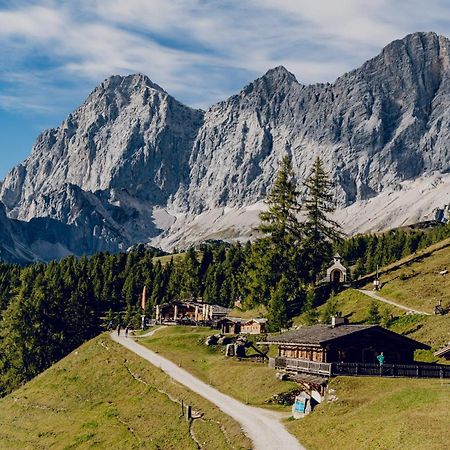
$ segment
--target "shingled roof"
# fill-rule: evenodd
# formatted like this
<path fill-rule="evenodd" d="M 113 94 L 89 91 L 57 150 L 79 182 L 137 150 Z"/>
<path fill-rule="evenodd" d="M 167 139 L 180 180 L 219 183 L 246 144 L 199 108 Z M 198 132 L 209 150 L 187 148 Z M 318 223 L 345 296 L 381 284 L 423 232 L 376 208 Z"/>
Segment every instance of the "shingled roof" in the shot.
<path fill-rule="evenodd" d="M 301 328 L 277 335 L 273 335 L 267 338 L 267 342 L 272 344 L 291 343 L 315 345 L 321 345 L 352 334 L 355 334 L 370 330 L 384 333 L 403 341 L 409 341 L 410 344 L 414 344 L 418 348 L 430 348 L 427 345 L 385 329 L 377 325 L 359 325 L 355 324 L 347 325 L 341 325 L 333 327 L 331 325 L 320 324 Z"/>
<path fill-rule="evenodd" d="M 312 326 L 304 327 L 281 334 L 268 337 L 267 340 L 269 342 L 313 344 L 320 344 L 354 333 L 376 327 L 375 325 L 341 325 L 333 328 L 331 325 L 318 324 Z"/>

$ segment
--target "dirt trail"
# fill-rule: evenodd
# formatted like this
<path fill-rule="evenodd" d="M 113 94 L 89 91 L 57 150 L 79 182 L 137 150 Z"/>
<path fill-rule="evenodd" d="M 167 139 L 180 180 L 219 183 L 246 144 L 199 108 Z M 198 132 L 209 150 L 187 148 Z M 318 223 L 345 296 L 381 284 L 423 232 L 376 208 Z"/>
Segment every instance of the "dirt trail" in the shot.
<path fill-rule="evenodd" d="M 358 289 L 358 291 L 362 293 L 375 299 L 391 305 L 401 309 L 415 314 L 426 315 L 431 315 L 430 313 L 413 309 L 409 307 L 399 304 L 380 296 L 380 295 L 375 292 L 370 290 Z"/>
<path fill-rule="evenodd" d="M 294 437 L 285 428 L 281 422 L 283 415 L 279 413 L 243 404 L 237 400 L 221 392 L 195 377 L 169 360 L 152 351 L 136 342 L 131 338 L 119 336 L 113 331 L 112 339 L 161 369 L 173 379 L 205 398 L 239 423 L 247 436 L 251 439 L 256 450 L 272 450 L 276 449 L 291 450 L 305 450 Z M 158 329 L 152 331 L 147 335 L 151 335 Z"/>

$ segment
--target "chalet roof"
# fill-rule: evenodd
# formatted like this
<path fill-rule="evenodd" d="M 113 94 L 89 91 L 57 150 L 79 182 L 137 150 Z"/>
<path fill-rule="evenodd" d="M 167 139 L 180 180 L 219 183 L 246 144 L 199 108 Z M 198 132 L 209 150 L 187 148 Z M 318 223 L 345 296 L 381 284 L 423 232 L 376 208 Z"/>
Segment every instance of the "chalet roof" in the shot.
<path fill-rule="evenodd" d="M 225 319 L 235 323 L 247 324 L 248 323 L 254 322 L 258 323 L 263 324 L 267 322 L 267 319 L 263 318 L 255 318 L 247 319 L 235 317 L 226 317 Z"/>
<path fill-rule="evenodd" d="M 434 355 L 438 357 L 442 357 L 448 354 L 450 354 L 450 344 L 445 347 L 435 352 Z"/>
<path fill-rule="evenodd" d="M 220 305 L 192 301 L 190 300 L 172 300 L 172 301 L 161 304 L 158 306 L 161 308 L 178 305 L 179 306 L 188 306 L 194 308 L 196 307 L 203 308 L 203 306 L 207 306 L 211 308 L 214 314 L 224 314 L 224 315 L 228 314 L 231 310 L 230 308 L 227 308 Z"/>
<path fill-rule="evenodd" d="M 226 314 L 230 312 L 230 308 L 227 308 L 220 305 L 211 304 L 209 305 L 212 309 L 213 313 L 220 314 Z"/>
<path fill-rule="evenodd" d="M 267 322 L 267 319 L 263 318 L 250 318 L 252 319 L 247 319 L 245 323 L 255 322 L 258 323 L 263 324 Z"/>
<path fill-rule="evenodd" d="M 304 327 L 278 335 L 273 335 L 267 338 L 267 342 L 272 343 L 285 343 L 317 345 L 328 343 L 346 336 L 369 331 L 378 331 L 389 335 L 392 337 L 403 341 L 418 348 L 429 349 L 427 345 L 385 329 L 377 325 L 358 325 L 356 324 L 340 325 L 333 327 L 331 325 L 320 324 L 312 326 Z"/>
<path fill-rule="evenodd" d="M 376 327 L 375 325 L 340 325 L 333 328 L 331 325 L 320 324 L 306 327 L 302 327 L 296 330 L 289 331 L 279 335 L 275 335 L 268 337 L 267 342 L 314 344 L 321 344 L 357 332 Z"/>

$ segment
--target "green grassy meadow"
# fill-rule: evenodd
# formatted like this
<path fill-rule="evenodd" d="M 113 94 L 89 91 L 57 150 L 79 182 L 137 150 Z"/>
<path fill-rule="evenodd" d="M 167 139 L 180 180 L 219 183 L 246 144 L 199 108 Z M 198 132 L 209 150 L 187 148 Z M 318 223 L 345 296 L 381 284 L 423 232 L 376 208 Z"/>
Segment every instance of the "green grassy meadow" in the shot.
<path fill-rule="evenodd" d="M 234 358 L 227 358 L 215 347 L 208 347 L 203 344 L 204 337 L 218 332 L 207 328 L 174 326 L 165 328 L 157 331 L 153 337 L 140 339 L 140 343 L 168 358 L 193 374 L 200 379 L 212 385 L 221 391 L 245 403 L 260 406 L 267 406 L 266 402 L 275 394 L 288 391 L 296 387 L 296 383 L 277 381 L 274 369 L 269 368 L 267 364 L 248 361 L 239 361 Z"/>
<path fill-rule="evenodd" d="M 381 276 L 382 288 L 379 295 L 408 307 L 433 313 L 435 305 L 441 300 L 444 306 L 450 307 L 450 273 L 441 276 L 440 271 L 450 270 L 450 240 L 447 239 L 424 250 L 416 255 L 411 256 L 383 269 Z M 365 288 L 372 289 L 370 283 Z"/>
<path fill-rule="evenodd" d="M 0 401 L 0 446 L 1 450 L 76 449 L 198 449 L 198 441 L 204 449 L 250 449 L 251 443 L 243 434 L 239 425 L 203 398 L 172 381 L 163 372 L 117 344 L 105 334 L 88 342 L 33 380 Z M 181 414 L 180 400 L 190 405 L 200 417 L 189 424 Z"/>
<path fill-rule="evenodd" d="M 414 449 L 427 450 L 449 449 L 450 401 L 450 381 L 405 379 L 395 379 L 364 377 L 337 377 L 330 381 L 329 388 L 334 390 L 337 400 L 331 403 L 325 402 L 316 407 L 313 413 L 302 420 L 287 422 L 287 429 L 299 438 L 308 450 L 319 450 L 331 448 L 335 450 L 410 450 Z"/>

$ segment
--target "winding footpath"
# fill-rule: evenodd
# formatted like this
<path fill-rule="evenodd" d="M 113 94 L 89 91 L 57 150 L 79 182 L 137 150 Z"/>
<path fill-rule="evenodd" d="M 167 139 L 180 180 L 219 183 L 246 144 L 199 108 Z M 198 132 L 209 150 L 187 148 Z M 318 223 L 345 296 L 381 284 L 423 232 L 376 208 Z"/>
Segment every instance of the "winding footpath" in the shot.
<path fill-rule="evenodd" d="M 427 312 L 416 310 L 411 308 L 394 302 L 383 297 L 382 297 L 375 292 L 370 290 L 359 289 L 357 290 L 363 294 L 364 294 L 382 302 L 389 304 L 398 308 L 415 314 L 426 315 L 430 315 L 432 314 Z"/>
<path fill-rule="evenodd" d="M 221 410 L 240 424 L 245 434 L 252 440 L 254 449 L 259 450 L 273 450 L 277 449 L 290 450 L 305 450 L 294 437 L 285 428 L 281 422 L 283 414 L 251 406 L 246 405 L 231 397 L 226 395 L 204 382 L 195 377 L 169 360 L 139 344 L 132 337 L 118 336 L 114 331 L 111 335 L 113 340 L 162 370 L 173 379 L 213 403 Z M 144 336 L 149 336 L 158 330 L 154 330 Z"/>

